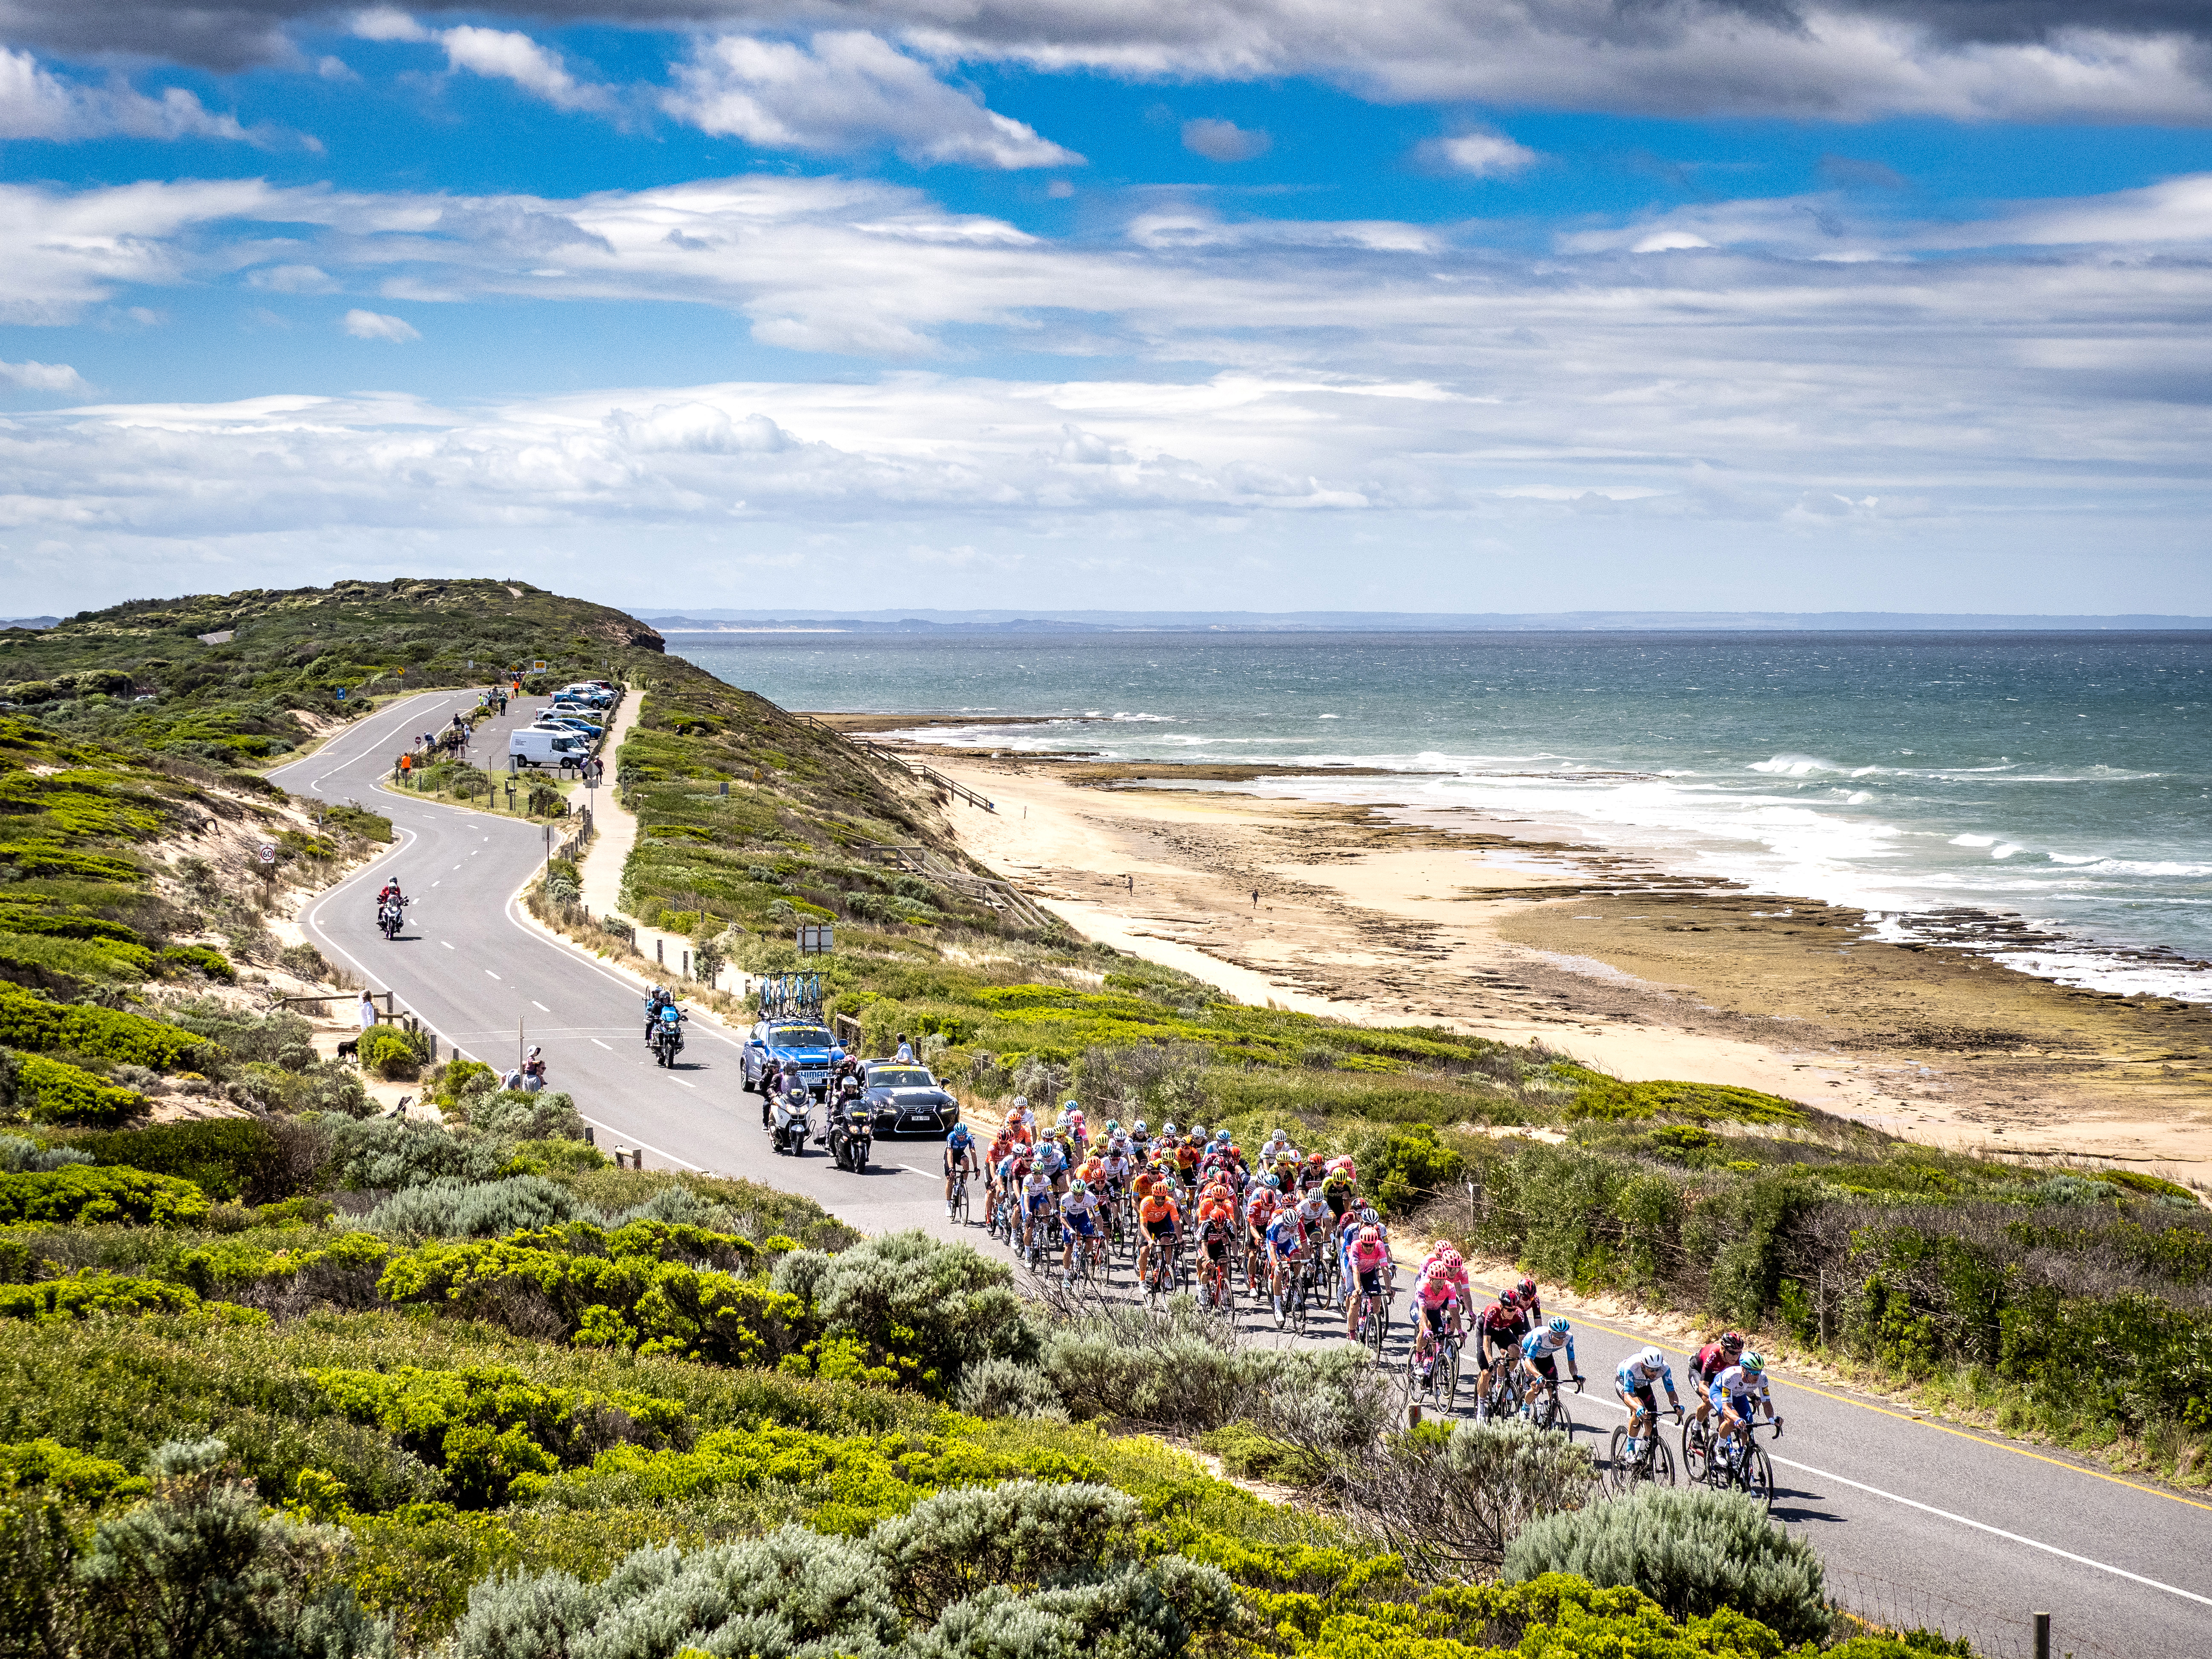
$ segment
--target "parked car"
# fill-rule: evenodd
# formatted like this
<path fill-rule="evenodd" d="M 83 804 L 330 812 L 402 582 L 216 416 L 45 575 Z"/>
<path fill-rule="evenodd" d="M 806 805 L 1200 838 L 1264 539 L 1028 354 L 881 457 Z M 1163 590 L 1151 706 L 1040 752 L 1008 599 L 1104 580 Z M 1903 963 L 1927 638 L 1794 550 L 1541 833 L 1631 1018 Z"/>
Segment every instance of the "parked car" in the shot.
<path fill-rule="evenodd" d="M 532 722 L 536 729 L 557 729 L 568 731 L 592 738 L 599 737 L 604 729 L 600 724 L 583 718 L 554 714 L 544 714 Z"/>
<path fill-rule="evenodd" d="M 877 1060 L 862 1062 L 862 1079 L 878 1135 L 898 1132 L 945 1135 L 960 1121 L 959 1105 L 954 1097 L 939 1085 L 927 1068 L 916 1063 L 893 1060 Z"/>
<path fill-rule="evenodd" d="M 819 1096 L 824 1091 L 831 1068 L 843 1059 L 843 1051 L 826 1026 L 814 1019 L 775 1018 L 759 1022 L 750 1030 L 741 1054 L 742 1086 L 748 1091 L 768 1091 L 764 1079 L 780 1070 L 787 1059 L 795 1059 L 809 1092 Z"/>

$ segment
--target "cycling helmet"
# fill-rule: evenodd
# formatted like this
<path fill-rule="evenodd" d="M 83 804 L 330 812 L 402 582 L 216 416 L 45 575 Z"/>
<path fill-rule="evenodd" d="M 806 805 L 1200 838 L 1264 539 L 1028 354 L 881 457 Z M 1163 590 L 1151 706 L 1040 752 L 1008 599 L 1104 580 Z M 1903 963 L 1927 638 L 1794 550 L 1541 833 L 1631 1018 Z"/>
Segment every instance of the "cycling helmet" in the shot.
<path fill-rule="evenodd" d="M 1133 1128 L 1134 1132 L 1140 1134 L 1148 1133 L 1148 1127 L 1146 1121 L 1140 1118 L 1134 1122 Z"/>
<path fill-rule="evenodd" d="M 1208 1138 L 1208 1133 L 1203 1125 L 1194 1124 L 1188 1132 L 1189 1138 L 1194 1142 L 1205 1142 Z"/>
<path fill-rule="evenodd" d="M 1164 1124 L 1161 1133 L 1165 1136 L 1175 1136 L 1178 1132 L 1177 1126 L 1171 1119 Z"/>
<path fill-rule="evenodd" d="M 1522 1299 L 1517 1290 L 1510 1287 L 1501 1292 L 1499 1299 L 1501 1306 L 1509 1310 L 1517 1310 L 1521 1305 Z"/>
<path fill-rule="evenodd" d="M 1361 1223 L 1370 1225 L 1379 1225 L 1381 1218 L 1372 1205 L 1364 1205 L 1358 1213 Z"/>
<path fill-rule="evenodd" d="M 1548 1322 L 1547 1328 L 1553 1334 L 1565 1335 L 1570 1328 L 1568 1321 L 1564 1316 L 1555 1316 Z"/>
<path fill-rule="evenodd" d="M 1740 1353 L 1743 1350 L 1746 1340 L 1741 1333 L 1730 1329 L 1719 1338 L 1718 1345 L 1726 1351 Z"/>
<path fill-rule="evenodd" d="M 1360 1243 L 1366 1245 L 1374 1245 L 1380 1243 L 1380 1231 L 1374 1225 L 1363 1225 L 1358 1236 Z"/>
<path fill-rule="evenodd" d="M 1279 1191 L 1281 1187 L 1280 1178 L 1273 1172 L 1261 1176 L 1260 1184 L 1273 1191 Z"/>
<path fill-rule="evenodd" d="M 1085 1194 L 1087 1190 L 1087 1184 L 1079 1178 L 1072 1182 L 1070 1189 L 1073 1195 L 1080 1196 Z"/>
<path fill-rule="evenodd" d="M 1747 1351 L 1743 1354 L 1740 1362 L 1742 1370 L 1748 1376 L 1757 1376 L 1763 1373 L 1765 1367 L 1764 1357 L 1755 1351 Z"/>
<path fill-rule="evenodd" d="M 1661 1349 L 1655 1346 L 1646 1347 L 1638 1357 L 1638 1364 L 1646 1370 L 1656 1370 L 1665 1368 L 1667 1364 L 1666 1356 Z"/>
<path fill-rule="evenodd" d="M 1532 1276 L 1524 1274 L 1518 1282 L 1517 1287 L 1525 1299 L 1534 1300 L 1537 1296 L 1538 1287 Z"/>
<path fill-rule="evenodd" d="M 1121 1130 L 1118 1119 L 1109 1118 L 1106 1122 L 1104 1133 L 1109 1137 L 1118 1135 Z"/>
<path fill-rule="evenodd" d="M 946 1138 L 948 1146 L 964 1147 L 973 1140 L 973 1135 L 965 1124 L 956 1124 Z"/>
<path fill-rule="evenodd" d="M 1065 1112 L 1077 1112 L 1080 1110 L 1079 1101 L 1072 1097 L 1065 1101 L 1061 1109 Z"/>

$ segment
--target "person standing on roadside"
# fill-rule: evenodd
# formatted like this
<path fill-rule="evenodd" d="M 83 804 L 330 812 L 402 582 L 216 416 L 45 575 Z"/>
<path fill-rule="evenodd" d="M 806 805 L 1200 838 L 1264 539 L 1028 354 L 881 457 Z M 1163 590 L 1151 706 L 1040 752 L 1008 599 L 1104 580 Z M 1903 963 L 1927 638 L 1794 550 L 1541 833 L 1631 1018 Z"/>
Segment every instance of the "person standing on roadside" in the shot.
<path fill-rule="evenodd" d="M 362 993 L 357 1012 L 359 1028 L 364 1031 L 373 1029 L 378 1022 L 378 1012 L 370 991 L 364 988 Z"/>

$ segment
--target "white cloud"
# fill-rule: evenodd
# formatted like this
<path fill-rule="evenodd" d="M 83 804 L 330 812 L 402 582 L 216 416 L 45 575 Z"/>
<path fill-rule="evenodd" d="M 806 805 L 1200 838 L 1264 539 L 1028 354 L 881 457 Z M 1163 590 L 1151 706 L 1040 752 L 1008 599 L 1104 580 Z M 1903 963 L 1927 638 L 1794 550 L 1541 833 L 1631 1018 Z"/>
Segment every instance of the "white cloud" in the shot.
<path fill-rule="evenodd" d="M 357 12 L 350 21 L 350 31 L 356 38 L 378 42 L 424 42 L 434 40 L 434 34 L 404 11 L 390 6 L 380 6 Z"/>
<path fill-rule="evenodd" d="M 563 66 L 558 55 L 522 33 L 464 25 L 441 32 L 436 37 L 446 51 L 450 67 L 489 77 L 504 79 L 561 110 L 610 113 L 616 108 L 616 94 L 608 88 L 578 82 Z"/>
<path fill-rule="evenodd" d="M 1479 178 L 1509 177 L 1523 171 L 1541 159 L 1540 154 L 1501 134 L 1477 131 L 1429 141 L 1418 148 L 1417 154 L 1434 166 Z"/>
<path fill-rule="evenodd" d="M 1184 121 L 1181 131 L 1182 146 L 1194 153 L 1220 162 L 1233 163 L 1256 158 L 1272 148 L 1272 136 L 1264 131 L 1239 129 L 1233 122 L 1224 119 L 1204 118 Z"/>
<path fill-rule="evenodd" d="M 48 364 L 31 360 L 20 363 L 0 362 L 0 380 L 29 391 L 49 392 L 82 392 L 90 389 L 74 368 L 65 364 Z"/>
<path fill-rule="evenodd" d="M 247 131 L 234 117 L 209 112 L 191 91 L 172 88 L 154 97 L 137 92 L 118 76 L 102 87 L 86 87 L 62 80 L 38 64 L 31 54 L 0 46 L 0 137 L 68 141 L 115 135 L 158 139 L 212 138 L 259 143 L 266 135 Z"/>
<path fill-rule="evenodd" d="M 247 276 L 248 285 L 272 292 L 289 294 L 319 294 L 334 291 L 337 285 L 327 274 L 317 267 L 307 264 L 283 264 L 253 271 Z"/>
<path fill-rule="evenodd" d="M 345 313 L 340 323 L 343 330 L 351 337 L 364 340 L 380 340 L 396 343 L 403 343 L 421 339 L 419 331 L 402 319 L 355 307 Z"/>
<path fill-rule="evenodd" d="M 1006 169 L 1080 165 L 1084 159 L 940 81 L 928 66 L 866 31 L 819 33 L 806 45 L 731 35 L 698 41 L 690 59 L 673 67 L 675 85 L 661 100 L 665 112 L 709 133 L 741 138 L 756 147 L 828 154 L 887 145 L 915 164 L 951 163 Z"/>

